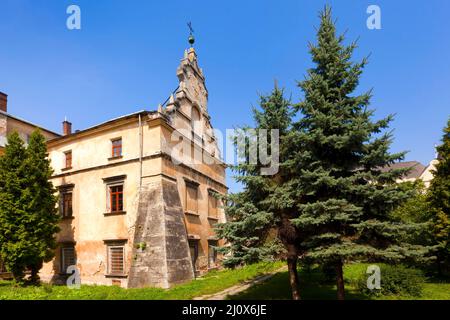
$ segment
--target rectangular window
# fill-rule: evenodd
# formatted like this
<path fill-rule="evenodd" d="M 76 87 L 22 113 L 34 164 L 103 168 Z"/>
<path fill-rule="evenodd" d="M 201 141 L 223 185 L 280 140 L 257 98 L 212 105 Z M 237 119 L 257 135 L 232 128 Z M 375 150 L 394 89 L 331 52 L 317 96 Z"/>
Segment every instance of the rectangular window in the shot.
<path fill-rule="evenodd" d="M 112 157 L 118 157 L 122 156 L 122 139 L 120 138 L 118 139 L 116 139 L 112 140 Z"/>
<path fill-rule="evenodd" d="M 74 216 L 73 215 L 72 204 L 72 192 L 63 192 L 61 197 L 62 199 L 61 208 L 61 216 L 65 218 Z"/>
<path fill-rule="evenodd" d="M 216 192 L 210 191 L 208 193 L 208 216 L 212 218 L 217 218 L 218 216 L 218 200 Z"/>
<path fill-rule="evenodd" d="M 124 211 L 123 204 L 123 185 L 114 185 L 116 186 L 111 186 L 109 187 L 110 199 L 110 211 L 113 212 L 120 212 Z"/>
<path fill-rule="evenodd" d="M 61 247 L 61 272 L 65 274 L 66 273 L 69 266 L 76 265 L 75 253 L 75 249 L 73 245 Z"/>
<path fill-rule="evenodd" d="M 72 151 L 69 151 L 65 152 L 65 168 L 67 169 L 72 168 Z"/>
<path fill-rule="evenodd" d="M 198 240 L 189 240 L 190 255 L 191 255 L 192 263 L 194 270 L 194 274 L 196 271 L 196 267 L 198 256 Z"/>
<path fill-rule="evenodd" d="M 108 274 L 113 275 L 124 275 L 125 273 L 125 249 L 124 245 L 114 245 L 110 244 L 112 245 L 108 245 Z"/>
<path fill-rule="evenodd" d="M 186 183 L 186 211 L 196 213 L 198 213 L 198 186 L 188 183 Z"/>
<path fill-rule="evenodd" d="M 208 244 L 208 260 L 209 268 L 213 268 L 217 266 L 217 252 L 216 247 L 218 246 L 218 242 L 216 241 L 210 240 Z"/>

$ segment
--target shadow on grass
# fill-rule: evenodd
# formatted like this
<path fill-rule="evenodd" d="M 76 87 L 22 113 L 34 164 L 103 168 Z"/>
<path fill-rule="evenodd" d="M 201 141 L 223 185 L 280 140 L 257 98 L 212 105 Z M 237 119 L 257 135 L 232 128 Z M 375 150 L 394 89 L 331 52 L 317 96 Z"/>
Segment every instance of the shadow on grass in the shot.
<path fill-rule="evenodd" d="M 256 285 L 241 293 L 227 298 L 233 300 L 288 300 L 292 299 L 289 281 L 288 272 L 282 272 L 277 274 L 266 282 Z M 306 272 L 301 272 L 299 276 L 300 280 L 300 288 L 303 301 L 304 300 L 336 300 L 336 285 L 325 283 L 320 275 L 315 272 L 308 273 Z M 367 297 L 356 292 L 347 286 L 346 291 L 346 299 L 351 300 L 362 300 L 367 299 Z"/>

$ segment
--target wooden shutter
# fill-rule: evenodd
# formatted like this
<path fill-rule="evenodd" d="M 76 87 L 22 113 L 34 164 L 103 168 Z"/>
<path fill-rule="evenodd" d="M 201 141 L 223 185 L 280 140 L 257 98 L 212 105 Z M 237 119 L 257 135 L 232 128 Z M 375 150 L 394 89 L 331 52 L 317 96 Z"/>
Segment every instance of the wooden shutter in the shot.
<path fill-rule="evenodd" d="M 208 214 L 210 217 L 217 218 L 218 214 L 217 208 L 218 206 L 218 200 L 215 195 L 214 193 L 210 192 L 208 194 Z"/>
<path fill-rule="evenodd" d="M 197 213 L 198 211 L 198 187 L 188 184 L 186 186 L 186 210 L 188 211 Z"/>

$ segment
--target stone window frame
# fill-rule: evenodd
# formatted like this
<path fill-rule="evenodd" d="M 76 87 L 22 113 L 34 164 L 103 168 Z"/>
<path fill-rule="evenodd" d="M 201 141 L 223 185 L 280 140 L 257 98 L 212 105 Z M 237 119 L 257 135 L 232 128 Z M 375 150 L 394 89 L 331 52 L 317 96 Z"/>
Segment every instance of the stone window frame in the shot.
<path fill-rule="evenodd" d="M 126 196 L 125 198 L 126 185 L 125 180 L 126 182 L 126 175 L 122 175 L 118 176 L 110 177 L 106 178 L 102 178 L 106 188 L 105 194 L 106 192 L 106 211 L 103 216 L 124 215 L 126 214 Z M 122 186 L 122 210 L 120 211 L 112 211 L 111 204 L 111 187 Z"/>
<path fill-rule="evenodd" d="M 124 278 L 128 277 L 127 270 L 127 250 L 126 245 L 128 241 L 127 239 L 114 239 L 110 240 L 103 240 L 106 247 L 106 270 L 105 277 L 114 278 Z M 111 260 L 111 249 L 116 249 L 121 247 L 122 251 L 122 257 L 123 263 L 122 268 L 123 273 L 112 273 L 111 267 L 112 265 Z"/>

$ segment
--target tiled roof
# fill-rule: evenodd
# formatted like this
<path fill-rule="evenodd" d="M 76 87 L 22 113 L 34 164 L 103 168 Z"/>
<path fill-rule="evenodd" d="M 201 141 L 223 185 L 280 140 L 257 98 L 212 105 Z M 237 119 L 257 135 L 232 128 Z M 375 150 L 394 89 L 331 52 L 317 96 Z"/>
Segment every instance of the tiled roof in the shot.
<path fill-rule="evenodd" d="M 405 179 L 418 179 L 424 171 L 426 168 L 424 165 L 417 161 L 409 161 L 405 162 L 401 162 L 395 163 L 384 168 L 381 170 L 385 172 L 392 169 L 396 169 L 411 168 L 411 170 L 402 178 Z"/>

